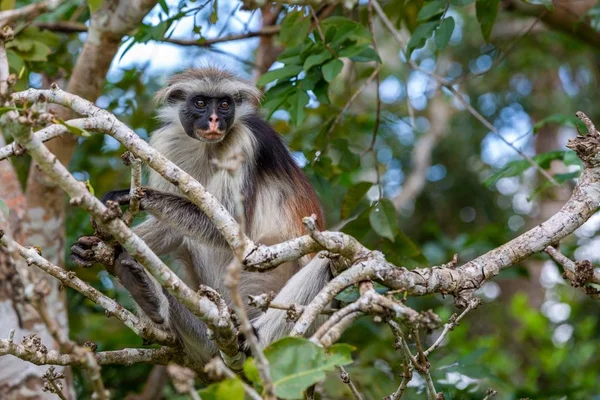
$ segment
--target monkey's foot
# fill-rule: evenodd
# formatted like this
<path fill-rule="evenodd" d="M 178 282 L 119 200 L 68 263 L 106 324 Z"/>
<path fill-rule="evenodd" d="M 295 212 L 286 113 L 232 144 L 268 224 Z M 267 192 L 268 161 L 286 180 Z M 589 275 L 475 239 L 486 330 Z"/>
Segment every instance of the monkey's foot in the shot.
<path fill-rule="evenodd" d="M 76 266 L 87 268 L 91 267 L 95 263 L 99 263 L 105 265 L 108 271 L 112 273 L 116 254 L 116 252 L 114 248 L 105 244 L 101 239 L 95 236 L 82 236 L 71 248 L 71 253 L 70 258 Z"/>

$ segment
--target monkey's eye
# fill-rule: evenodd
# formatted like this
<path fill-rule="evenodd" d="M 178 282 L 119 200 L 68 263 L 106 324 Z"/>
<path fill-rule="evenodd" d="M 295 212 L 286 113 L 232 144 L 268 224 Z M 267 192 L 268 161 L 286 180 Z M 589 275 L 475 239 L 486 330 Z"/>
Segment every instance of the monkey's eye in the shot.
<path fill-rule="evenodd" d="M 225 101 L 224 101 L 220 103 L 220 108 L 224 109 L 228 109 L 230 106 L 229 102 Z"/>
<path fill-rule="evenodd" d="M 206 103 L 202 100 L 196 100 L 195 103 L 194 103 L 196 107 L 200 108 L 204 108 L 206 107 Z"/>

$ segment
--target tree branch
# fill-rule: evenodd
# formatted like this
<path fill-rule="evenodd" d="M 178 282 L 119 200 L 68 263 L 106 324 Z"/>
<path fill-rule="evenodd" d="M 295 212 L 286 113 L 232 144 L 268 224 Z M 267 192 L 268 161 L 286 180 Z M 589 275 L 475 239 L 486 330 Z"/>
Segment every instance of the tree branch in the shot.
<path fill-rule="evenodd" d="M 528 4 L 524 2 L 516 0 L 503 0 L 504 9 L 519 15 L 528 16 L 540 17 L 541 21 L 547 26 L 553 30 L 567 34 L 582 41 L 596 48 L 600 48 L 600 34 L 591 24 L 588 17 L 585 15 L 589 8 L 593 7 L 596 1 L 583 1 L 575 2 L 567 0 L 563 0 L 553 1 L 553 10 L 542 13 L 547 9 L 542 5 Z"/>
<path fill-rule="evenodd" d="M 182 355 L 178 350 L 167 347 L 162 347 L 157 349 L 153 349 L 133 348 L 95 353 L 91 353 L 99 365 L 124 365 L 128 366 L 138 363 L 148 363 L 162 365 L 166 365 L 171 362 L 182 363 Z M 73 354 L 63 354 L 54 350 L 49 350 L 42 344 L 38 343 L 34 345 L 22 344 L 17 344 L 9 339 L 0 339 L 0 356 L 11 355 L 37 365 L 78 365 L 82 366 L 87 362 L 84 357 Z"/>
<path fill-rule="evenodd" d="M 167 345 L 172 345 L 176 344 L 176 340 L 174 336 L 156 328 L 156 327 L 144 323 L 136 316 L 112 299 L 106 296 L 99 291 L 77 277 L 75 273 L 71 271 L 67 271 L 51 263 L 39 254 L 36 249 L 24 247 L 10 238 L 7 234 L 0 232 L 0 244 L 8 249 L 15 248 L 28 265 L 34 265 L 58 280 L 64 285 L 75 290 L 106 310 L 107 315 L 116 317 L 139 336 L 152 342 Z"/>
<path fill-rule="evenodd" d="M 33 20 L 38 16 L 49 11 L 56 9 L 65 0 L 45 0 L 33 4 L 17 8 L 12 10 L 8 10 L 0 12 L 0 28 L 11 24 L 21 19 L 28 20 Z"/>

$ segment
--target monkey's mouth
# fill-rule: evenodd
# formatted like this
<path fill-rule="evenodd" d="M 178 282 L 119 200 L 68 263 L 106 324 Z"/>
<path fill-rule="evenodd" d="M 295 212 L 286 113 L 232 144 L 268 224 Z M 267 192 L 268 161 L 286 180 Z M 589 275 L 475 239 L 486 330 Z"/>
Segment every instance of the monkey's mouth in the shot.
<path fill-rule="evenodd" d="M 198 137 L 197 138 L 203 141 L 212 142 L 217 142 L 221 141 L 224 137 L 225 135 L 225 131 L 215 130 L 208 130 L 196 129 L 194 134 Z"/>

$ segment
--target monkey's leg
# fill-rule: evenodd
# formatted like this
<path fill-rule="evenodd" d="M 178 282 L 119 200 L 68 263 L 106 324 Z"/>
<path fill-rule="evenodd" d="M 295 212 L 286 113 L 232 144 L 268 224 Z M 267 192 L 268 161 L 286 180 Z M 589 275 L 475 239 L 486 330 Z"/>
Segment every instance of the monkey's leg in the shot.
<path fill-rule="evenodd" d="M 331 273 L 328 259 L 316 256 L 290 279 L 274 298 L 273 302 L 280 304 L 291 304 L 308 305 L 319 293 L 331 278 Z M 274 309 L 269 309 L 253 321 L 253 325 L 258 332 L 259 341 L 263 347 L 283 336 L 288 335 L 294 324 L 286 321 L 286 311 Z M 314 325 L 311 327 L 311 331 L 323 322 L 323 318 L 318 318 Z"/>
<path fill-rule="evenodd" d="M 173 296 L 160 286 L 157 281 L 148 274 L 140 264 L 124 251 L 117 260 L 115 271 L 121 283 L 130 293 L 138 305 L 151 320 L 160 325 L 165 324 L 177 335 L 185 349 L 188 356 L 197 363 L 204 365 L 216 352 L 216 346 L 208 338 L 206 325 L 202 322 Z"/>
<path fill-rule="evenodd" d="M 114 274 L 131 295 L 137 304 L 152 321 L 157 324 L 162 324 L 169 319 L 169 303 L 161 287 L 155 279 L 151 277 L 139 263 L 124 250 L 116 259 L 114 269 Z"/>

